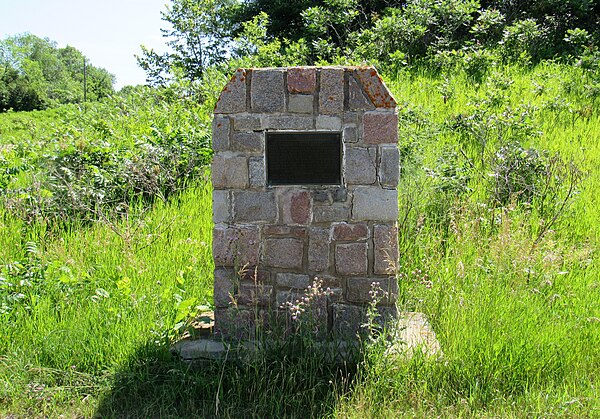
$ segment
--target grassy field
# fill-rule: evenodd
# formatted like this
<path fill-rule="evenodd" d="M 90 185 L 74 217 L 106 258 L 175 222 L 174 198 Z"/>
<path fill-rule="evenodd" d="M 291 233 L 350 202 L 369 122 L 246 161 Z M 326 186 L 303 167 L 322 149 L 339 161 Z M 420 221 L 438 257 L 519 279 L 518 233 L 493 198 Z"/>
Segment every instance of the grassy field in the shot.
<path fill-rule="evenodd" d="M 592 417 L 600 415 L 600 271 L 597 254 L 600 225 L 598 194 L 600 187 L 599 96 L 590 79 L 579 68 L 546 63 L 529 70 L 517 68 L 498 69 L 477 80 L 458 71 L 448 75 L 407 72 L 387 81 L 399 103 L 402 173 L 399 189 L 401 267 L 399 309 L 424 311 L 429 317 L 445 354 L 439 359 L 414 358 L 408 362 L 387 356 L 385 341 L 369 343 L 359 366 L 331 367 L 301 347 L 258 354 L 253 364 L 215 363 L 194 369 L 171 358 L 168 345 L 184 331 L 190 317 L 212 303 L 210 187 L 203 169 L 176 186 L 168 179 L 156 187 L 170 192 L 155 201 L 115 175 L 141 144 L 150 143 L 171 152 L 173 143 L 197 144 L 206 136 L 210 107 L 123 102 L 82 112 L 70 108 L 29 114 L 0 114 L 1 184 L 3 190 L 0 217 L 0 416 L 199 417 L 402 417 L 550 417 Z M 111 191 L 130 185 L 126 212 L 114 200 L 94 201 L 84 193 L 80 210 L 94 209 L 95 219 L 55 210 L 66 201 L 52 201 L 59 196 L 45 177 L 45 165 L 73 145 L 84 154 L 69 151 L 66 156 L 97 156 L 89 147 L 103 141 L 117 160 L 84 160 L 91 176 L 100 172 L 106 180 L 97 189 Z M 55 193 L 47 201 L 23 196 L 25 192 Z M 57 217 L 76 217 L 75 221 L 57 222 Z M 99 210 L 98 201 L 111 209 Z"/>

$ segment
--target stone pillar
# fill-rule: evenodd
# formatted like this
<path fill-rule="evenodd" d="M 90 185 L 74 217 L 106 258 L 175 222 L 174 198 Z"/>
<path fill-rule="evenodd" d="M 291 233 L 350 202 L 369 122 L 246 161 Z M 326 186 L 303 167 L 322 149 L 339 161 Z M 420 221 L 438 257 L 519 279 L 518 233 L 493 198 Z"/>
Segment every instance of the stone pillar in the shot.
<path fill-rule="evenodd" d="M 224 89 L 216 105 L 213 126 L 213 148 L 215 152 L 212 165 L 215 281 L 214 287 L 216 332 L 226 338 L 252 337 L 253 326 L 268 327 L 267 319 L 289 301 L 297 299 L 317 277 L 331 293 L 321 304 L 323 329 L 331 337 L 352 338 L 359 332 L 374 290 L 379 292 L 378 305 L 382 320 L 394 315 L 397 290 L 398 241 L 397 237 L 399 156 L 396 103 L 374 68 L 370 67 L 294 67 L 296 68 L 238 69 Z M 342 180 L 340 186 L 300 185 L 268 186 L 266 180 L 265 132 L 340 132 L 342 140 Z"/>

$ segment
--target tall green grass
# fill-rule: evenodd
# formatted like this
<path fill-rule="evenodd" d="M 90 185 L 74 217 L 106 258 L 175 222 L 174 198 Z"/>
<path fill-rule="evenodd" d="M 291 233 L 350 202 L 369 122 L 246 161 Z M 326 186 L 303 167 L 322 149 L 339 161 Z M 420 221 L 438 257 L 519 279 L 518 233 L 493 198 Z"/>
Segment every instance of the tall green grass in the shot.
<path fill-rule="evenodd" d="M 586 77 L 573 67 L 546 64 L 529 71 L 501 68 L 480 85 L 472 83 L 461 73 L 443 77 L 427 74 L 406 74 L 389 84 L 400 102 L 401 144 L 406 152 L 400 188 L 401 308 L 426 312 L 432 322 L 444 352 L 442 360 L 416 358 L 407 362 L 390 361 L 381 350 L 373 349 L 353 392 L 338 405 L 338 416 L 426 416 L 596 416 L 600 414 L 600 292 L 598 256 L 600 165 L 598 100 L 581 89 Z M 585 173 L 574 197 L 544 236 L 536 243 L 543 219 L 530 206 L 517 204 L 492 209 L 486 189 L 487 180 L 472 174 L 468 193 L 439 192 L 440 182 L 423 168 L 435 168 L 446 148 L 466 147 L 458 135 L 449 128 L 458 115 L 480 110 L 502 117 L 519 108 L 539 133 L 521 139 L 526 146 L 560 154 L 564 160 L 571 160 Z"/>
<path fill-rule="evenodd" d="M 165 351 L 170 338 L 178 333 L 177 324 L 196 312 L 196 307 L 210 304 L 212 299 L 211 216 L 211 193 L 205 181 L 167 203 L 157 203 L 150 212 L 132 215 L 127 219 L 61 231 L 59 235 L 45 226 L 28 227 L 5 214 L 0 228 L 1 258 L 3 265 L 18 261 L 22 269 L 43 270 L 43 278 L 26 279 L 25 273 L 12 278 L 4 275 L 4 281 L 30 281 L 23 285 L 15 284 L 25 296 L 18 303 L 8 304 L 0 319 L 0 399 L 5 407 L 17 406 L 30 412 L 61 412 L 66 398 L 78 405 L 85 395 L 93 395 L 96 404 L 99 390 L 108 386 L 108 377 L 130 361 L 141 347 L 153 343 Z M 26 254 L 27 242 L 36 243 L 35 254 Z"/>
<path fill-rule="evenodd" d="M 399 103 L 402 174 L 399 189 L 401 255 L 399 309 L 426 312 L 441 344 L 443 357 L 431 359 L 418 355 L 409 360 L 389 356 L 383 339 L 368 346 L 360 365 L 341 367 L 327 364 L 312 352 L 280 350 L 258 354 L 253 363 L 214 363 L 191 367 L 170 357 L 169 344 L 185 330 L 187 320 L 212 301 L 211 214 L 210 186 L 202 179 L 168 201 L 156 201 L 150 210 L 133 202 L 127 217 L 110 218 L 83 225 L 69 223 L 64 226 L 21 221 L 6 209 L 0 209 L 0 299 L 4 304 L 0 318 L 0 413 L 33 416 L 81 415 L 147 417 L 279 417 L 283 416 L 382 417 L 499 417 L 552 416 L 591 417 L 600 415 L 600 291 L 598 254 L 600 166 L 598 98 L 586 86 L 586 74 L 574 67 L 548 63 L 529 69 L 512 67 L 495 69 L 479 84 L 459 72 L 447 74 L 407 71 L 387 81 Z M 514 141 L 575 163 L 584 174 L 573 196 L 562 209 L 559 198 L 548 215 L 540 213 L 538 204 L 512 200 L 502 206 L 492 199 L 490 160 L 503 142 Z M 2 136 L 47 135 L 26 127 L 16 133 L 10 118 L 31 119 L 38 128 L 57 123 L 53 113 L 1 116 Z M 479 136 L 466 134 L 457 127 L 466 121 Z M 209 120 L 203 109 L 197 120 Z M 558 189 L 558 197 L 565 197 L 565 188 Z M 473 138 L 487 140 L 485 147 Z"/>

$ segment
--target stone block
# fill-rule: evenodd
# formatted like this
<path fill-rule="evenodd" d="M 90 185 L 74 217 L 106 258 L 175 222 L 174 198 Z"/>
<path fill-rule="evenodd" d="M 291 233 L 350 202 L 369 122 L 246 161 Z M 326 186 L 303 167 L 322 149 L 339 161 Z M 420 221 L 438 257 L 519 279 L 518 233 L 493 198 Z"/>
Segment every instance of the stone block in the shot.
<path fill-rule="evenodd" d="M 256 69 L 252 71 L 251 84 L 251 106 L 252 112 L 262 113 L 279 112 L 285 112 L 284 74 L 283 70 L 273 69 Z"/>
<path fill-rule="evenodd" d="M 243 269 L 239 269 L 237 274 L 243 282 L 251 283 L 270 284 L 271 280 L 271 276 L 270 272 L 264 269 L 261 269 L 256 266 L 247 266 Z"/>
<path fill-rule="evenodd" d="M 380 152 L 379 174 L 378 175 L 380 184 L 384 187 L 391 188 L 397 188 L 399 177 L 399 152 L 398 148 L 394 146 L 395 147 L 381 147 Z"/>
<path fill-rule="evenodd" d="M 375 109 L 375 107 L 369 98 L 365 94 L 361 86 L 351 74 L 348 80 L 348 106 L 350 110 L 370 110 Z"/>
<path fill-rule="evenodd" d="M 376 148 L 347 147 L 345 155 L 345 181 L 349 184 L 356 184 L 367 185 L 374 184 L 377 179 L 377 168 L 376 164 L 377 158 Z"/>
<path fill-rule="evenodd" d="M 248 183 L 248 163 L 246 157 L 228 155 L 224 153 L 218 153 L 213 156 L 211 175 L 212 175 L 212 179 L 213 187 L 217 189 L 222 189 L 235 188 L 242 189 L 247 187 Z"/>
<path fill-rule="evenodd" d="M 328 288 L 337 295 L 333 296 L 332 295 L 332 299 L 336 299 L 338 295 L 342 295 L 341 289 L 342 287 L 342 280 L 340 277 L 331 275 L 323 274 L 319 274 L 314 277 L 318 280 L 322 282 L 322 288 L 326 289 Z"/>
<path fill-rule="evenodd" d="M 331 240 L 330 239 L 330 228 L 325 228 L 311 227 L 309 231 L 308 258 L 308 270 L 312 272 L 324 272 L 328 270 L 329 266 L 329 248 Z"/>
<path fill-rule="evenodd" d="M 316 68 L 298 67 L 287 69 L 287 85 L 289 93 L 311 93 L 315 92 L 316 86 Z"/>
<path fill-rule="evenodd" d="M 396 223 L 391 224 L 378 224 L 373 227 L 374 251 L 374 274 L 386 274 L 395 275 L 397 271 L 399 254 L 398 247 L 398 233 Z"/>
<path fill-rule="evenodd" d="M 258 115 L 254 115 L 246 113 L 241 114 L 237 114 L 232 116 L 233 124 L 233 129 L 237 131 L 246 131 L 261 130 L 261 119 Z"/>
<path fill-rule="evenodd" d="M 340 68 L 322 68 L 320 72 L 319 112 L 319 113 L 328 115 L 341 114 L 344 109 L 344 70 Z"/>
<path fill-rule="evenodd" d="M 229 148 L 230 130 L 231 122 L 229 117 L 220 115 L 215 115 L 213 119 L 212 126 L 212 147 L 215 152 L 224 151 L 228 150 Z"/>
<path fill-rule="evenodd" d="M 362 326 L 365 321 L 365 310 L 363 307 L 345 304 L 338 303 L 332 304 L 333 328 L 332 332 L 335 338 L 347 340 L 354 340 L 359 335 L 363 334 Z"/>
<path fill-rule="evenodd" d="M 348 198 L 348 193 L 347 188 L 346 188 L 342 186 L 338 187 L 333 190 L 332 191 L 332 197 L 334 202 L 346 202 Z"/>
<path fill-rule="evenodd" d="M 267 307 L 272 305 L 273 286 L 260 283 L 254 283 L 244 282 L 239 285 L 238 293 L 235 296 L 236 303 L 240 305 L 253 306 L 258 306 Z"/>
<path fill-rule="evenodd" d="M 388 305 L 395 302 L 398 292 L 398 285 L 395 277 L 379 278 L 357 278 L 347 278 L 346 296 L 346 300 L 350 302 L 363 303 L 370 303 L 374 302 L 378 304 Z"/>
<path fill-rule="evenodd" d="M 322 189 L 316 189 L 314 190 L 313 191 L 313 201 L 321 203 L 326 202 L 331 202 L 331 196 L 328 190 Z"/>
<path fill-rule="evenodd" d="M 336 221 L 347 220 L 350 218 L 350 208 L 348 205 L 340 204 L 335 204 L 331 205 L 315 205 L 313 208 L 313 222 L 316 223 L 332 222 Z"/>
<path fill-rule="evenodd" d="M 310 280 L 309 276 L 305 274 L 283 273 L 277 273 L 276 276 L 276 283 L 278 287 L 284 287 L 298 289 L 306 289 L 310 284 Z"/>
<path fill-rule="evenodd" d="M 231 141 L 231 150 L 236 151 L 251 153 L 264 153 L 264 134 L 261 132 L 234 132 Z"/>
<path fill-rule="evenodd" d="M 357 124 L 359 119 L 358 117 L 358 113 L 353 111 L 349 112 L 344 112 L 343 117 L 344 124 L 351 124 L 355 125 Z"/>
<path fill-rule="evenodd" d="M 365 113 L 363 116 L 363 141 L 368 144 L 397 144 L 398 140 L 398 114 L 391 112 L 371 111 Z"/>
<path fill-rule="evenodd" d="M 255 339 L 259 331 L 265 329 L 269 315 L 268 311 L 255 308 L 248 309 L 246 308 L 228 307 L 230 308 L 219 308 L 215 309 L 215 336 L 227 340 L 250 340 Z"/>
<path fill-rule="evenodd" d="M 378 74 L 376 70 L 372 67 L 364 67 L 355 69 L 355 74 L 364 91 L 375 107 L 393 109 L 396 107 L 396 102 Z"/>
<path fill-rule="evenodd" d="M 312 208 L 312 203 L 310 191 L 306 190 L 292 190 L 285 190 L 280 194 L 279 199 L 281 214 L 281 222 L 285 224 L 301 224 L 305 225 L 311 222 Z"/>
<path fill-rule="evenodd" d="M 265 240 L 264 247 L 263 261 L 266 267 L 293 269 L 297 270 L 301 269 L 303 264 L 304 244 L 303 240 L 292 238 L 271 238 Z"/>
<path fill-rule="evenodd" d="M 288 100 L 288 108 L 289 112 L 293 113 L 312 114 L 314 110 L 314 95 L 310 95 L 290 94 Z"/>
<path fill-rule="evenodd" d="M 263 235 L 267 237 L 272 236 L 286 236 L 290 237 L 303 238 L 307 236 L 307 228 L 303 227 L 284 225 L 265 225 L 263 228 Z"/>
<path fill-rule="evenodd" d="M 398 216 L 398 197 L 396 189 L 384 189 L 374 186 L 359 186 L 354 191 L 352 218 L 354 220 L 396 221 Z"/>
<path fill-rule="evenodd" d="M 213 190 L 212 197 L 212 201 L 213 223 L 217 224 L 230 222 L 231 218 L 231 214 L 230 209 L 231 207 L 230 202 L 229 191 L 225 190 Z"/>
<path fill-rule="evenodd" d="M 340 117 L 334 116 L 322 115 L 318 115 L 316 119 L 316 129 L 320 130 L 335 131 L 340 131 L 342 126 L 342 120 Z"/>
<path fill-rule="evenodd" d="M 233 191 L 233 217 L 236 222 L 275 222 L 277 219 L 277 207 L 275 199 L 275 195 L 273 191 Z"/>
<path fill-rule="evenodd" d="M 264 187 L 266 184 L 266 177 L 264 157 L 250 157 L 249 160 L 249 183 L 251 187 Z"/>
<path fill-rule="evenodd" d="M 223 114 L 240 113 L 246 111 L 246 93 L 247 95 L 246 81 L 247 73 L 245 69 L 238 69 L 233 75 L 228 83 L 224 88 L 216 104 L 214 112 L 216 114 Z"/>
<path fill-rule="evenodd" d="M 333 240 L 338 241 L 353 241 L 366 240 L 369 236 L 369 226 L 365 223 L 361 223 L 351 224 L 344 222 L 333 224 Z"/>
<path fill-rule="evenodd" d="M 312 116 L 286 115 L 268 115 L 263 119 L 264 129 L 281 130 L 312 130 L 314 126 L 314 120 Z"/>
<path fill-rule="evenodd" d="M 241 267 L 245 265 L 252 266 L 256 266 L 258 262 L 259 250 L 259 234 L 257 227 L 246 227 L 242 228 L 236 227 L 228 227 L 216 226 L 213 231 L 213 241 L 212 245 L 214 262 L 216 266 Z"/>
<path fill-rule="evenodd" d="M 234 280 L 235 276 L 233 269 L 229 268 L 223 268 L 217 267 L 214 271 L 214 301 L 215 307 L 227 307 L 232 303 L 235 290 Z"/>
<path fill-rule="evenodd" d="M 335 264 L 336 272 L 341 275 L 366 275 L 368 266 L 368 248 L 367 243 L 352 243 L 348 244 L 337 244 L 335 247 Z"/>
<path fill-rule="evenodd" d="M 356 125 L 345 125 L 343 129 L 343 142 L 346 143 L 356 143 L 358 140 L 358 134 Z"/>

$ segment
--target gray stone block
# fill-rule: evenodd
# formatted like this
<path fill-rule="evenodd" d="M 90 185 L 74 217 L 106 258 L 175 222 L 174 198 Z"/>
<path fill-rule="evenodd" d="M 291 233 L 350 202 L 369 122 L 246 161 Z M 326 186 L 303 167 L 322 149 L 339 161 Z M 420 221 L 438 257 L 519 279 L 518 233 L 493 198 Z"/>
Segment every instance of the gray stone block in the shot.
<path fill-rule="evenodd" d="M 348 93 L 348 105 L 350 110 L 370 110 L 375 108 L 370 99 L 365 95 L 361 86 L 355 79 L 352 75 L 349 76 Z"/>
<path fill-rule="evenodd" d="M 397 147 L 381 147 L 380 152 L 379 175 L 378 173 L 380 183 L 383 187 L 392 188 L 397 188 L 399 177 L 399 151 Z"/>
<path fill-rule="evenodd" d="M 236 151 L 251 153 L 264 153 L 264 134 L 261 132 L 234 132 L 231 141 L 231 150 Z"/>
<path fill-rule="evenodd" d="M 357 278 L 347 278 L 346 297 L 347 301 L 359 303 L 370 303 L 374 302 L 379 305 L 383 304 L 386 305 L 394 303 L 398 293 L 398 285 L 395 277 L 377 278 L 365 278 L 357 277 Z"/>
<path fill-rule="evenodd" d="M 318 115 L 316 119 L 316 129 L 320 130 L 335 131 L 341 131 L 342 124 L 342 120 L 340 117 L 334 116 L 322 115 Z"/>
<path fill-rule="evenodd" d="M 368 248 L 367 243 L 351 243 L 347 244 L 339 244 L 335 246 L 335 264 L 336 272 L 341 275 L 366 275 L 368 267 Z"/>
<path fill-rule="evenodd" d="M 226 116 L 219 115 L 215 115 L 213 119 L 212 126 L 212 147 L 214 151 L 225 151 L 229 149 L 230 128 L 231 124 L 230 118 Z"/>
<path fill-rule="evenodd" d="M 354 191 L 352 218 L 354 220 L 394 221 L 396 221 L 398 216 L 398 197 L 396 189 L 384 189 L 374 186 L 358 186 Z"/>
<path fill-rule="evenodd" d="M 345 125 L 343 129 L 343 141 L 346 143 L 356 143 L 358 140 L 358 133 L 356 125 Z"/>
<path fill-rule="evenodd" d="M 314 95 L 289 94 L 289 99 L 288 108 L 289 112 L 293 113 L 312 114 L 314 110 Z"/>
<path fill-rule="evenodd" d="M 352 124 L 356 125 L 358 122 L 358 113 L 353 111 L 351 112 L 344 112 L 343 117 L 344 124 Z"/>
<path fill-rule="evenodd" d="M 320 72 L 319 112 L 319 113 L 331 115 L 336 114 L 341 114 L 344 109 L 344 70 L 340 68 L 322 68 Z"/>
<path fill-rule="evenodd" d="M 247 73 L 245 69 L 238 69 L 233 75 L 229 82 L 223 90 L 216 104 L 214 112 L 216 114 L 227 114 L 245 112 L 246 110 L 246 95 L 247 91 L 246 86 L 246 81 Z"/>
<path fill-rule="evenodd" d="M 266 183 L 266 178 L 264 157 L 250 157 L 249 160 L 249 181 L 251 187 L 264 187 Z"/>
<path fill-rule="evenodd" d="M 213 156 L 211 175 L 214 189 L 240 188 L 238 189 L 246 188 L 248 183 L 248 163 L 245 157 L 231 155 L 223 153 L 218 153 Z"/>
<path fill-rule="evenodd" d="M 228 307 L 232 302 L 235 290 L 233 278 L 235 277 L 233 269 L 217 267 L 214 271 L 214 303 L 216 307 Z"/>
<path fill-rule="evenodd" d="M 365 321 L 365 309 L 359 306 L 337 303 L 332 305 L 333 325 L 333 330 L 332 330 L 334 337 L 341 339 L 354 340 L 359 335 L 364 334 L 362 327 Z"/>
<path fill-rule="evenodd" d="M 348 220 L 350 217 L 350 208 L 348 205 L 340 204 L 335 204 L 331 205 L 315 205 L 313 208 L 313 223 L 320 223 L 337 221 Z"/>
<path fill-rule="evenodd" d="M 231 219 L 229 190 L 213 190 L 212 197 L 213 223 L 228 223 Z"/>
<path fill-rule="evenodd" d="M 273 238 L 265 240 L 264 247 L 263 261 L 266 267 L 293 269 L 298 270 L 302 268 L 303 261 L 304 245 L 303 241 L 295 238 Z"/>
<path fill-rule="evenodd" d="M 233 129 L 237 131 L 244 131 L 261 130 L 261 120 L 260 116 L 246 113 L 238 114 L 232 116 L 233 124 Z"/>
<path fill-rule="evenodd" d="M 252 266 L 256 266 L 258 262 L 259 248 L 259 234 L 257 226 L 250 226 L 242 228 L 216 226 L 213 231 L 213 241 L 212 246 L 214 262 L 216 266 L 240 267 L 245 265 Z"/>
<path fill-rule="evenodd" d="M 252 71 L 251 86 L 251 106 L 252 112 L 262 113 L 273 112 L 285 112 L 284 70 L 266 69 L 256 69 Z"/>
<path fill-rule="evenodd" d="M 306 289 L 310 284 L 310 277 L 305 274 L 283 273 L 277 273 L 276 276 L 276 283 L 278 287 L 285 287 L 299 289 Z"/>
<path fill-rule="evenodd" d="M 329 266 L 329 248 L 331 240 L 330 239 L 330 228 L 325 228 L 311 227 L 309 231 L 308 260 L 308 269 L 312 272 L 324 272 L 328 270 Z"/>
<path fill-rule="evenodd" d="M 275 222 L 277 219 L 277 208 L 274 191 L 233 191 L 233 217 L 236 222 Z"/>
<path fill-rule="evenodd" d="M 368 185 L 373 184 L 377 181 L 376 161 L 377 157 L 376 148 L 346 147 L 345 164 L 345 179 L 348 184 L 357 184 Z"/>
<path fill-rule="evenodd" d="M 262 307 L 270 306 L 273 292 L 273 286 L 259 283 L 242 282 L 239 286 L 238 292 L 235 296 L 236 303 L 240 305 L 251 306 L 264 306 Z"/>
<path fill-rule="evenodd" d="M 311 130 L 314 126 L 314 120 L 312 116 L 286 115 L 267 115 L 263 120 L 264 129 L 283 130 Z"/>

